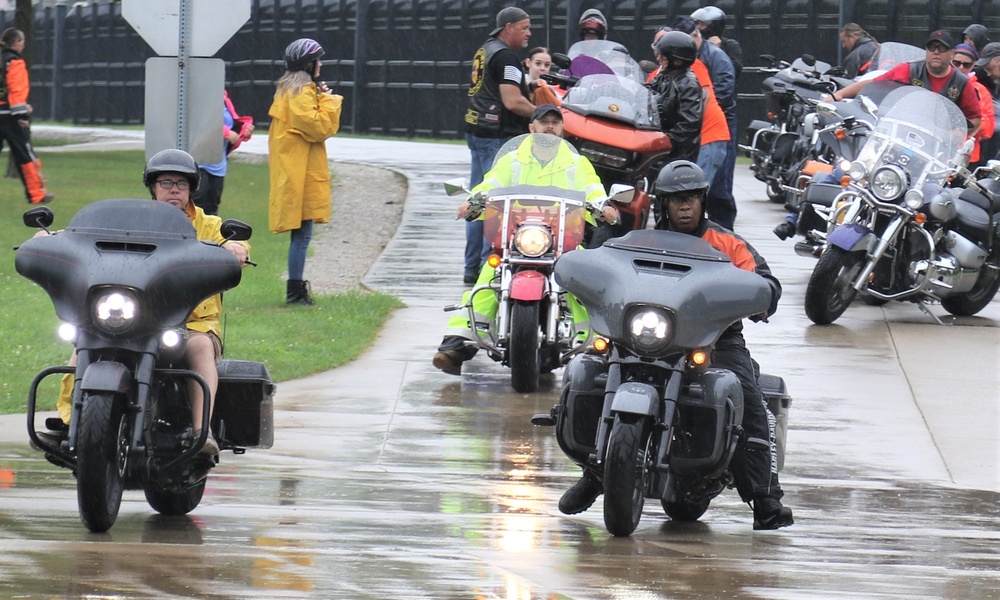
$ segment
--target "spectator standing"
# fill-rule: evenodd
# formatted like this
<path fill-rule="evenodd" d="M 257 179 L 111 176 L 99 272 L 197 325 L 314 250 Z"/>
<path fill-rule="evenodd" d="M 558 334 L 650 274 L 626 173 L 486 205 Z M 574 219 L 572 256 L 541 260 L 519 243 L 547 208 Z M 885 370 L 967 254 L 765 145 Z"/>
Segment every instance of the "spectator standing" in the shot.
<path fill-rule="evenodd" d="M 269 159 L 270 181 L 269 228 L 274 233 L 290 232 L 286 304 L 313 305 L 308 284 L 304 277 L 304 266 L 314 224 L 328 222 L 331 215 L 331 183 L 325 141 L 339 131 L 343 97 L 332 93 L 324 82 L 313 82 L 319 76 L 324 49 L 313 39 L 301 38 L 291 43 L 285 50 L 286 71 L 279 81 L 269 113 L 272 120 L 269 132 Z"/>
<path fill-rule="evenodd" d="M 26 63 L 21 55 L 25 45 L 25 36 L 21 30 L 14 28 L 8 28 L 0 34 L 0 57 L 2 61 L 4 73 L 3 87 L 0 91 L 0 149 L 5 140 L 9 146 L 24 188 L 27 201 L 32 204 L 41 204 L 52 200 L 55 196 L 47 192 L 41 169 L 41 162 L 34 153 L 30 140 L 30 117 L 33 109 L 28 102 L 30 91 L 30 82 Z"/>
<path fill-rule="evenodd" d="M 201 184 L 192 194 L 192 201 L 208 215 L 217 215 L 224 187 L 224 179 L 227 173 L 228 163 L 228 155 L 242 143 L 250 138 L 254 130 L 253 120 L 249 117 L 241 117 L 237 112 L 227 92 L 223 91 L 223 147 L 222 160 L 217 163 L 199 166 Z"/>
<path fill-rule="evenodd" d="M 723 37 L 726 25 L 726 14 L 716 6 L 709 5 L 698 9 L 691 16 L 695 21 L 703 39 L 723 50 L 730 59 L 734 67 L 735 77 L 739 77 L 742 71 L 744 63 L 742 49 L 740 45 L 735 39 Z"/>
<path fill-rule="evenodd" d="M 535 108 L 529 100 L 529 90 L 521 61 L 516 52 L 527 47 L 530 34 L 530 17 L 522 8 L 508 7 L 499 11 L 496 17 L 496 27 L 474 55 L 471 86 L 468 92 L 468 107 L 465 116 L 466 139 L 471 155 L 471 170 L 470 185 L 474 187 L 482 181 L 485 173 L 489 171 L 496 153 L 506 140 L 527 132 L 528 119 Z M 466 222 L 465 268 L 463 281 L 467 284 L 475 283 L 489 249 L 483 238 L 483 221 Z"/>
<path fill-rule="evenodd" d="M 527 57 L 523 63 L 530 95 L 529 99 L 535 105 L 534 94 L 541 80 L 541 75 L 549 72 L 552 65 L 552 59 L 548 49 L 544 47 L 533 47 L 528 53 Z"/>
<path fill-rule="evenodd" d="M 963 32 L 963 38 L 962 42 L 973 46 L 977 51 L 981 53 L 990 41 L 987 28 L 983 25 L 979 24 L 971 24 Z"/>
<path fill-rule="evenodd" d="M 981 124 L 979 130 L 974 136 L 975 144 L 970 157 L 970 167 L 974 168 L 989 159 L 982 152 L 984 142 L 994 137 L 995 119 L 993 99 L 987 88 L 978 81 L 977 75 L 973 72 L 973 68 L 980 55 L 973 46 L 962 42 L 955 47 L 952 62 L 953 67 L 968 78 L 975 91 L 980 105 L 981 115 Z"/>
<path fill-rule="evenodd" d="M 843 67 L 846 73 L 846 77 L 852 79 L 869 71 L 875 55 L 879 48 L 879 43 L 859 25 L 855 23 L 848 23 L 842 27 L 839 36 L 842 48 L 848 53 L 843 62 Z"/>

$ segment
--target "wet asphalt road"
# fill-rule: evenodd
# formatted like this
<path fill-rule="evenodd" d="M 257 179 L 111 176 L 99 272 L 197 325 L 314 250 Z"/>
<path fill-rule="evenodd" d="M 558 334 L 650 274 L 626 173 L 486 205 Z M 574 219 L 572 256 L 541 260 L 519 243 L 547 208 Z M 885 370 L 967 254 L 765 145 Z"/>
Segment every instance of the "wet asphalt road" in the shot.
<path fill-rule="evenodd" d="M 482 355 L 467 365 L 462 378 L 443 375 L 429 365 L 447 317 L 440 309 L 460 295 L 463 226 L 451 218 L 454 202 L 441 193 L 441 180 L 467 174 L 465 147 L 333 139 L 331 157 L 388 166 L 408 174 L 411 184 L 403 225 L 365 283 L 402 297 L 408 306 L 395 315 L 373 349 L 359 361 L 340 369 L 278 386 L 274 449 L 222 456 L 202 503 L 188 518 L 160 518 L 137 492 L 128 492 L 117 523 L 109 534 L 88 534 L 77 517 L 74 480 L 28 448 L 21 416 L 0 417 L 0 597 L 357 598 L 647 599 L 674 598 L 1000 598 L 1000 465 L 998 407 L 1000 345 L 1000 304 L 996 301 L 977 318 L 949 319 L 939 306 L 931 309 L 949 324 L 937 325 L 911 304 L 876 308 L 857 303 L 832 327 L 811 326 L 802 309 L 802 297 L 812 264 L 769 233 L 783 213 L 744 169 L 736 177 L 741 210 L 736 226 L 764 255 L 786 287 L 780 310 L 769 324 L 747 325 L 748 342 L 764 371 L 784 376 L 794 398 L 783 484 L 797 524 L 775 532 L 752 532 L 750 511 L 731 490 L 720 496 L 698 524 L 673 524 L 652 501 L 632 538 L 614 539 L 603 528 L 600 500 L 589 512 L 569 518 L 557 512 L 557 500 L 579 472 L 560 452 L 551 430 L 531 427 L 529 419 L 558 401 L 558 371 L 535 394 L 514 394 L 505 369 Z"/>

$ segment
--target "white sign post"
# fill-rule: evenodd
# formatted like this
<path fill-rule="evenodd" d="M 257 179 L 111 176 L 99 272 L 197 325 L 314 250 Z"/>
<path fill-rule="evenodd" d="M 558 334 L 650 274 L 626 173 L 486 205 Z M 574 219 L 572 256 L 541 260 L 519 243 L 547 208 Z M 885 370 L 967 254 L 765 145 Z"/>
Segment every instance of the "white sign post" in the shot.
<path fill-rule="evenodd" d="M 162 59 L 149 59 L 146 64 L 146 94 L 145 115 L 147 159 L 158 151 L 168 148 L 188 149 L 199 164 L 214 164 L 222 159 L 222 118 L 221 101 L 224 88 L 224 65 L 222 60 L 209 58 L 250 18 L 250 0 L 122 0 L 122 15 Z"/>

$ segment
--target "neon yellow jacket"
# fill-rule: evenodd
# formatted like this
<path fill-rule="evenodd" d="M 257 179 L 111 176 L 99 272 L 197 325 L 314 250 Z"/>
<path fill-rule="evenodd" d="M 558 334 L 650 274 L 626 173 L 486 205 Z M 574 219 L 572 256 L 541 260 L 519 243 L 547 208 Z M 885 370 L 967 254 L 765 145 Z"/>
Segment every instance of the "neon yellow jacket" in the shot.
<path fill-rule="evenodd" d="M 551 186 L 584 192 L 587 200 L 593 202 L 606 197 L 606 192 L 590 161 L 585 157 L 574 152 L 567 142 L 560 143 L 554 159 L 542 166 L 532 152 L 533 135 L 528 135 L 516 150 L 501 157 L 479 185 L 473 188 L 472 192 L 487 192 L 495 188 L 522 185 Z"/>
<path fill-rule="evenodd" d="M 309 83 L 295 96 L 276 93 L 269 111 L 272 120 L 269 130 L 270 201 L 269 206 L 269 229 L 276 234 L 300 228 L 303 220 L 310 220 L 319 223 L 329 222 L 331 214 L 331 185 L 325 140 L 339 132 L 343 96 L 319 93 L 315 84 Z"/>

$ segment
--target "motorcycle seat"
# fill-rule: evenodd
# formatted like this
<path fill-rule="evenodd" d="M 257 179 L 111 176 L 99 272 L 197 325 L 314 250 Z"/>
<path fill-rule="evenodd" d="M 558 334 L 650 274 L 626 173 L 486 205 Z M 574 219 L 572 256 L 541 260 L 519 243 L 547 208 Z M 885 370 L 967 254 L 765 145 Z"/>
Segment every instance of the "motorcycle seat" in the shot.
<path fill-rule="evenodd" d="M 803 202 L 811 204 L 832 207 L 837 196 L 844 191 L 844 188 L 838 184 L 829 184 L 813 182 L 806 186 L 803 197 Z"/>

